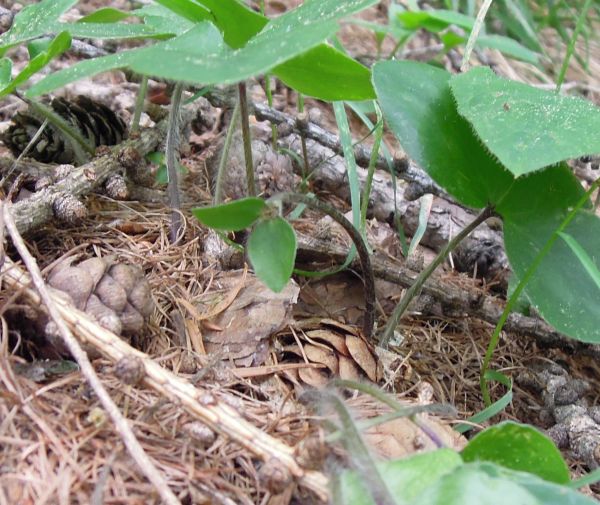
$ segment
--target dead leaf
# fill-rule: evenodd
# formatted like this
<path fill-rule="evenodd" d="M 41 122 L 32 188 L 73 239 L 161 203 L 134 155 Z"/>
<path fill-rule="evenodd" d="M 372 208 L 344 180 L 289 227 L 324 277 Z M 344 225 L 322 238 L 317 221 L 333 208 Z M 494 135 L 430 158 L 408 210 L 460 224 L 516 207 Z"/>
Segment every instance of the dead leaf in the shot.
<path fill-rule="evenodd" d="M 350 335 L 346 335 L 346 344 L 351 355 L 354 360 L 366 374 L 371 381 L 376 382 L 377 380 L 377 363 L 367 344 L 361 338 Z"/>

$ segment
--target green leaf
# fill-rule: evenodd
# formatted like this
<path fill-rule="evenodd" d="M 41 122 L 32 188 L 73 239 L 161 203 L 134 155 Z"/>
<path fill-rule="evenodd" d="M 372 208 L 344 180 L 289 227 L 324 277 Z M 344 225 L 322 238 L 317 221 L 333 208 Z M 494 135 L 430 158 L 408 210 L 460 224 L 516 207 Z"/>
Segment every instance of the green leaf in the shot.
<path fill-rule="evenodd" d="M 371 81 L 371 72 L 367 68 L 338 50 L 326 44 L 322 44 L 274 68 L 272 72 L 287 85 L 297 90 L 301 90 L 303 94 L 317 97 L 323 100 L 337 101 L 342 100 L 365 100 L 375 98 L 375 94 Z"/>
<path fill-rule="evenodd" d="M 36 39 L 29 42 L 27 46 L 28 50 L 29 58 L 30 60 L 34 59 L 38 55 L 48 50 L 53 41 L 53 38 L 44 38 Z"/>
<path fill-rule="evenodd" d="M 414 455 L 405 459 L 382 463 L 378 464 L 378 468 L 392 495 L 403 498 L 401 503 L 415 503 L 415 498 L 437 480 L 462 464 L 460 457 L 456 452 L 449 449 L 441 449 L 431 452 Z M 339 503 L 346 505 L 376 505 L 361 477 L 354 471 L 345 471 L 340 474 L 339 487 Z"/>
<path fill-rule="evenodd" d="M 500 201 L 512 183 L 514 178 L 485 149 L 474 135 L 468 122 L 457 113 L 449 85 L 450 73 L 422 63 L 407 61 L 378 62 L 373 68 L 373 81 L 383 111 L 388 123 L 408 155 L 430 174 L 432 178 L 464 204 L 475 207 L 480 207 Z"/>
<path fill-rule="evenodd" d="M 597 505 L 597 501 L 573 490 L 568 487 L 549 482 L 529 473 L 515 471 L 507 468 L 485 462 L 478 465 L 479 469 L 489 475 L 495 478 L 499 478 L 508 480 L 520 486 L 536 498 L 540 505 Z"/>
<path fill-rule="evenodd" d="M 569 483 L 569 470 L 559 451 L 548 437 L 536 429 L 530 426 L 510 421 L 506 421 L 491 427 L 476 435 L 462 451 L 462 457 L 465 462 L 484 461 L 489 461 L 514 470 L 529 472 L 551 482 L 562 484 Z"/>
<path fill-rule="evenodd" d="M 217 230 L 230 231 L 237 231 L 242 230 L 252 225 L 262 214 L 266 206 L 265 202 L 261 198 L 250 197 L 219 205 L 192 209 L 192 214 L 202 223 L 207 226 Z"/>
<path fill-rule="evenodd" d="M 445 10 L 439 10 L 417 11 L 405 11 L 396 16 L 406 28 L 413 30 L 423 28 L 433 32 L 438 32 L 445 29 L 451 25 L 455 25 L 469 31 L 472 30 L 475 20 L 471 17 L 465 15 L 455 11 Z"/>
<path fill-rule="evenodd" d="M 38 3 L 32 4 L 25 7 L 15 16 L 10 30 L 0 36 L 0 48 L 5 49 L 32 39 L 46 35 L 53 32 L 59 16 L 76 4 L 78 0 L 43 0 Z"/>
<path fill-rule="evenodd" d="M 52 32 L 64 31 L 68 31 L 72 37 L 76 37 L 102 39 L 130 39 L 155 37 L 161 37 L 171 34 L 156 32 L 153 27 L 140 24 L 112 23 L 57 23 L 52 26 Z"/>
<path fill-rule="evenodd" d="M 307 2 L 300 7 L 277 18 L 270 23 L 242 49 L 232 50 L 225 45 L 219 32 L 211 23 L 200 23 L 181 36 L 143 48 L 82 62 L 47 77 L 29 89 L 28 96 L 36 96 L 50 91 L 80 78 L 111 69 L 129 66 L 135 71 L 143 74 L 205 85 L 234 83 L 264 72 L 310 49 L 337 30 L 337 19 L 373 4 L 376 0 L 352 0 L 340 5 L 337 0 L 328 0 L 320 2 Z M 365 88 L 364 69 L 363 78 L 357 83 Z M 308 92 L 314 92 L 313 86 Z M 305 91 L 299 87 L 300 92 Z"/>
<path fill-rule="evenodd" d="M 4 87 L 10 82 L 12 73 L 12 61 L 8 58 L 2 58 L 0 61 L 0 87 Z"/>
<path fill-rule="evenodd" d="M 534 64 L 539 63 L 540 54 L 529 49 L 513 39 L 499 35 L 480 35 L 477 40 L 476 44 L 480 47 L 495 49 L 500 51 L 504 54 L 517 59 Z"/>
<path fill-rule="evenodd" d="M 214 17 L 214 22 L 222 32 L 225 42 L 231 47 L 236 49 L 242 47 L 254 36 L 262 30 L 269 21 L 267 17 L 255 12 L 240 2 L 235 0 L 196 0 L 201 4 L 205 6 L 211 13 Z"/>
<path fill-rule="evenodd" d="M 145 24 L 153 28 L 156 32 L 163 33 L 170 33 L 177 35 L 184 33 L 193 27 L 196 23 L 184 17 L 180 16 L 171 10 L 161 5 L 147 5 L 141 8 L 132 11 L 131 14 L 143 19 Z"/>
<path fill-rule="evenodd" d="M 600 271 L 594 263 L 594 261 L 577 241 L 575 238 L 570 235 L 561 232 L 559 235 L 567 244 L 571 250 L 577 257 L 584 268 L 599 289 L 600 289 Z"/>
<path fill-rule="evenodd" d="M 11 93 L 27 80 L 50 62 L 54 58 L 61 54 L 69 48 L 71 44 L 71 38 L 68 32 L 63 32 L 56 36 L 52 41 L 45 52 L 40 53 L 31 60 L 15 78 L 2 89 L 0 91 L 0 97 Z"/>
<path fill-rule="evenodd" d="M 486 147 L 514 174 L 518 176 L 567 159 L 600 152 L 600 138 L 596 133 L 600 125 L 600 108 L 581 98 L 561 96 L 553 92 L 541 90 L 525 84 L 507 80 L 496 76 L 492 70 L 486 67 L 477 67 L 466 73 L 452 77 L 450 84 L 457 103 L 459 113 L 469 121 Z"/>
<path fill-rule="evenodd" d="M 198 23 L 204 21 L 212 21 L 214 19 L 210 12 L 193 1 L 191 0 L 155 0 L 157 3 L 183 18 L 194 23 Z"/>
<path fill-rule="evenodd" d="M 261 221 L 255 226 L 250 235 L 247 247 L 249 259 L 258 278 L 274 292 L 279 292 L 286 286 L 293 272 L 296 254 L 296 236 L 294 230 L 286 220 L 280 217 Z"/>
<path fill-rule="evenodd" d="M 131 16 L 131 13 L 122 11 L 118 9 L 110 7 L 102 8 L 90 14 L 81 18 L 76 22 L 81 23 L 116 23 L 125 19 Z"/>
<path fill-rule="evenodd" d="M 479 465 L 471 464 L 458 467 L 451 473 L 445 475 L 436 481 L 416 499 L 412 501 L 410 505 L 504 505 L 508 504 L 529 505 L 544 505 L 533 494 L 518 484 L 506 478 L 491 476 L 482 470 Z"/>

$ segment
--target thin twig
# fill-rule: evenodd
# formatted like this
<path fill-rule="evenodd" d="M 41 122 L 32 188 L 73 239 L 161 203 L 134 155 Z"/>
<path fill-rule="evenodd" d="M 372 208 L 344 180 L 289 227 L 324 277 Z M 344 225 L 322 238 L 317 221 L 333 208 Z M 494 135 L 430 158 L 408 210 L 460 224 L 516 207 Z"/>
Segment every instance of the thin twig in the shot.
<path fill-rule="evenodd" d="M 11 214 L 9 206 L 6 202 L 1 202 L 4 223 L 13 243 L 30 274 L 34 284 L 50 316 L 56 325 L 66 346 L 79 365 L 82 373 L 98 397 L 102 405 L 112 420 L 127 449 L 144 474 L 155 487 L 164 502 L 170 505 L 182 505 L 168 486 L 166 481 L 146 453 L 133 433 L 127 421 L 123 416 L 100 381 L 95 372 L 88 357 L 70 331 L 61 316 L 42 278 L 41 273 L 34 258 L 29 252 L 16 226 Z"/>
<path fill-rule="evenodd" d="M 255 182 L 250 133 L 249 120 L 249 111 L 248 107 L 246 86 L 245 82 L 240 82 L 238 85 L 241 123 L 246 168 L 247 190 L 248 196 L 255 196 L 257 193 Z"/>
<path fill-rule="evenodd" d="M 407 290 L 390 317 L 383 333 L 380 338 L 379 342 L 382 347 L 387 347 L 392 337 L 401 318 L 412 299 L 418 294 L 426 280 L 432 275 L 435 270 L 445 259 L 449 252 L 455 249 L 458 244 L 480 224 L 493 215 L 493 208 L 488 206 L 484 208 L 476 218 L 451 240 L 447 244 L 438 254 L 434 260 L 424 269 L 412 285 Z"/>
<path fill-rule="evenodd" d="M 180 231 L 182 227 L 181 206 L 181 199 L 179 189 L 179 177 L 178 170 L 177 153 L 179 142 L 179 122 L 181 101 L 184 87 L 183 83 L 179 82 L 175 86 L 171 100 L 171 107 L 169 115 L 169 123 L 166 141 L 166 162 L 168 177 L 168 187 L 169 203 L 171 210 L 171 224 L 169 237 L 172 244 L 176 244 L 180 238 Z"/>
<path fill-rule="evenodd" d="M 315 198 L 300 194 L 294 193 L 282 193 L 272 196 L 271 201 L 281 201 L 291 203 L 301 203 L 312 209 L 323 213 L 329 216 L 344 228 L 352 240 L 356 248 L 360 260 L 365 291 L 365 313 L 363 325 L 363 332 L 365 337 L 368 338 L 372 337 L 375 320 L 375 305 L 376 301 L 374 277 L 369 254 L 367 247 L 360 233 L 349 220 L 344 217 L 338 210 L 327 204 Z"/>
<path fill-rule="evenodd" d="M 143 76 L 139 86 L 138 93 L 136 99 L 135 105 L 134 112 L 131 124 L 131 132 L 137 132 L 139 129 L 141 115 L 144 108 L 145 99 L 147 94 L 148 84 L 148 76 Z"/>

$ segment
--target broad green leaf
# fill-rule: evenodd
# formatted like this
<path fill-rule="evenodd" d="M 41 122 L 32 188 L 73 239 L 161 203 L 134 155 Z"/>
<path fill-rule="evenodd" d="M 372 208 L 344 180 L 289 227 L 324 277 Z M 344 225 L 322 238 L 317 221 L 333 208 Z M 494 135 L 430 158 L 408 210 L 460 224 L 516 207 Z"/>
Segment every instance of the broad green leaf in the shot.
<path fill-rule="evenodd" d="M 0 88 L 4 87 L 9 83 L 11 79 L 12 65 L 12 61 L 8 58 L 2 58 L 0 61 Z"/>
<path fill-rule="evenodd" d="M 476 44 L 481 47 L 489 48 L 498 50 L 504 54 L 517 59 L 534 64 L 539 63 L 540 54 L 529 49 L 513 39 L 499 35 L 482 35 L 478 37 Z"/>
<path fill-rule="evenodd" d="M 184 34 L 169 40 L 146 47 L 79 63 L 67 69 L 50 75 L 29 89 L 28 96 L 34 96 L 49 92 L 72 81 L 104 71 L 128 66 L 135 71 L 143 74 L 205 85 L 234 83 L 255 75 L 267 72 L 273 67 L 307 51 L 335 32 L 337 28 L 336 19 L 372 4 L 376 0 L 353 0 L 340 6 L 337 1 L 329 0 L 321 3 L 307 2 L 300 7 L 273 20 L 242 49 L 234 50 L 227 47 L 217 29 L 211 23 L 200 23 Z M 362 80 L 356 71 L 350 74 L 357 79 L 354 87 L 370 91 L 366 79 L 365 70 L 361 70 Z M 372 91 L 366 96 L 352 95 L 356 98 L 370 98 Z M 304 92 L 301 81 L 296 83 L 300 92 Z M 335 98 L 344 98 L 342 89 Z M 309 94 L 315 91 L 314 85 L 310 84 Z M 320 78 L 319 73 L 313 70 L 314 78 Z M 340 67 L 350 68 L 349 63 Z"/>
<path fill-rule="evenodd" d="M 598 304 L 600 297 L 600 289 L 572 249 L 563 240 L 558 239 L 527 285 L 525 291 L 532 304 L 544 319 L 559 331 L 577 340 L 593 343 L 600 343 L 600 308 Z M 566 212 L 533 215 L 523 219 L 507 219 L 504 223 L 504 231 L 506 251 L 512 268 L 517 278 L 521 279 L 538 253 L 566 216 Z M 592 261 L 596 269 L 600 268 L 600 219 L 589 211 L 581 210 L 564 231 L 576 240 Z"/>
<path fill-rule="evenodd" d="M 183 18 L 194 23 L 198 23 L 204 21 L 213 21 L 214 19 L 210 12 L 208 11 L 193 0 L 155 0 L 157 3 Z"/>
<path fill-rule="evenodd" d="M 235 49 L 242 47 L 254 36 L 262 30 L 269 21 L 268 18 L 252 10 L 245 5 L 236 0 L 196 0 L 201 4 L 207 8 L 213 16 L 215 23 L 223 33 L 223 37 L 226 43 L 231 47 Z"/>
<path fill-rule="evenodd" d="M 43 0 L 38 3 L 32 4 L 25 7 L 15 16 L 10 30 L 0 36 L 0 49 L 4 49 L 56 31 L 53 26 L 58 23 L 58 17 L 76 4 L 78 0 Z"/>
<path fill-rule="evenodd" d="M 31 60 L 15 78 L 0 91 L 0 97 L 11 93 L 32 76 L 49 63 L 52 59 L 61 54 L 69 48 L 71 44 L 71 37 L 67 32 L 63 32 L 56 37 L 49 45 L 47 51 L 40 53 Z"/>
<path fill-rule="evenodd" d="M 166 33 L 157 33 L 153 27 L 140 24 L 112 23 L 55 23 L 52 27 L 52 32 L 67 31 L 74 37 L 102 39 L 129 39 L 155 37 L 161 37 L 170 34 Z"/>
<path fill-rule="evenodd" d="M 203 224 L 214 229 L 226 231 L 237 231 L 242 230 L 252 225 L 262 214 L 266 206 L 265 201 L 259 198 L 250 197 L 219 205 L 192 209 L 192 214 Z"/>
<path fill-rule="evenodd" d="M 572 252 L 576 255 L 580 262 L 596 285 L 600 290 L 600 270 L 596 266 L 593 259 L 588 254 L 580 245 L 575 238 L 565 233 L 559 233 L 559 235 L 567 244 L 571 249 Z"/>
<path fill-rule="evenodd" d="M 480 207 L 500 201 L 512 183 L 514 178 L 485 149 L 474 135 L 470 124 L 457 113 L 449 85 L 450 73 L 422 63 L 407 61 L 378 62 L 373 69 L 373 82 L 386 119 L 408 156 L 426 170 L 432 178 L 464 204 L 475 207 Z"/>
<path fill-rule="evenodd" d="M 522 505 L 544 505 L 534 495 L 518 484 L 506 478 L 491 476 L 485 472 L 476 464 L 469 464 L 457 467 L 454 471 L 443 476 L 432 484 L 419 496 L 410 502 L 413 505 L 505 505 L 509 504 Z"/>
<path fill-rule="evenodd" d="M 549 482 L 529 473 L 515 471 L 510 469 L 489 463 L 484 462 L 478 465 L 480 469 L 492 477 L 506 479 L 521 486 L 524 489 L 535 497 L 540 505 L 597 505 L 597 501 L 568 487 Z"/>
<path fill-rule="evenodd" d="M 248 257 L 258 278 L 274 292 L 279 292 L 286 286 L 293 272 L 296 254 L 296 235 L 290 224 L 284 219 L 280 217 L 265 220 L 258 223 L 251 232 L 247 245 Z"/>
<path fill-rule="evenodd" d="M 449 449 L 438 449 L 440 450 L 414 455 L 405 459 L 382 463 L 378 465 L 380 473 L 385 481 L 392 495 L 397 496 L 401 503 L 413 503 L 416 497 L 440 478 L 462 464 L 461 458 L 456 452 Z M 342 473 L 338 484 L 339 488 L 339 503 L 346 505 L 376 505 L 360 475 L 353 471 L 348 470 Z"/>
<path fill-rule="evenodd" d="M 342 100 L 364 100 L 375 98 L 375 94 L 371 81 L 371 72 L 364 66 L 335 48 L 325 44 L 321 44 L 316 47 L 274 68 L 272 72 L 287 85 L 298 90 L 302 90 L 303 94 L 318 97 L 323 100 L 337 101 Z"/>
<path fill-rule="evenodd" d="M 461 452 L 464 462 L 489 461 L 514 470 L 529 472 L 549 481 L 561 484 L 569 483 L 569 470 L 559 451 L 548 437 L 536 429 L 530 426 L 509 421 L 507 421 L 488 428 L 475 436 Z"/>
<path fill-rule="evenodd" d="M 445 29 L 451 25 L 455 25 L 470 31 L 473 27 L 475 20 L 472 18 L 458 12 L 447 10 L 434 10 L 404 11 L 396 16 L 406 28 L 414 30 L 423 28 L 433 32 L 437 32 Z"/>
<path fill-rule="evenodd" d="M 600 124 L 600 108 L 581 98 L 561 96 L 553 92 L 538 89 L 525 84 L 507 80 L 496 76 L 492 70 L 486 67 L 477 67 L 466 73 L 451 77 L 450 84 L 460 114 L 468 120 L 485 146 L 516 176 L 531 172 L 567 159 L 600 152 L 600 137 L 596 133 Z"/>
<path fill-rule="evenodd" d="M 131 16 L 131 13 L 122 11 L 118 9 L 110 7 L 102 8 L 90 14 L 81 18 L 76 22 L 81 23 L 116 23 L 125 19 Z"/>

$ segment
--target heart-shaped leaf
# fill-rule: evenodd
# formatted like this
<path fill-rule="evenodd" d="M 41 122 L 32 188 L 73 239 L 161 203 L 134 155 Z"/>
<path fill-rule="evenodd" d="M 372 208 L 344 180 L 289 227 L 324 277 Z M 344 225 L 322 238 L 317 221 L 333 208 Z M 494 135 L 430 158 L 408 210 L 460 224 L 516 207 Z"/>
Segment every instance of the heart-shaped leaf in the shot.
<path fill-rule="evenodd" d="M 279 292 L 285 287 L 293 272 L 296 254 L 296 236 L 293 229 L 287 221 L 279 216 L 275 218 L 262 221 L 255 226 L 248 240 L 247 248 L 248 256 L 256 274 L 272 291 Z"/>
<path fill-rule="evenodd" d="M 553 92 L 538 89 L 532 86 L 498 77 L 488 67 L 477 67 L 466 73 L 454 76 L 449 81 L 460 114 L 468 120 L 485 146 L 516 176 L 528 173 L 558 162 L 588 154 L 600 153 L 600 136 L 596 134 L 600 119 L 600 109 L 582 98 L 562 96 Z"/>
<path fill-rule="evenodd" d="M 464 462 L 489 461 L 514 470 L 529 472 L 549 481 L 564 484 L 570 482 L 569 470 L 560 452 L 549 438 L 531 426 L 521 424 L 510 421 L 506 421 L 486 429 L 475 436 L 461 452 Z"/>
<path fill-rule="evenodd" d="M 202 223 L 207 226 L 218 230 L 229 231 L 237 231 L 242 230 L 250 226 L 260 217 L 266 206 L 265 201 L 259 198 L 250 197 L 219 205 L 192 209 L 193 215 Z"/>
<path fill-rule="evenodd" d="M 512 183 L 514 178 L 486 150 L 474 135 L 470 124 L 457 113 L 454 100 L 449 87 L 450 74 L 444 70 L 422 63 L 407 61 L 388 61 L 375 64 L 373 71 L 373 82 L 387 122 L 398 138 L 407 155 L 425 169 L 434 180 L 464 204 L 475 207 L 480 207 L 500 201 Z"/>

